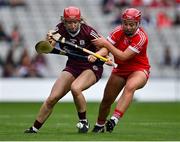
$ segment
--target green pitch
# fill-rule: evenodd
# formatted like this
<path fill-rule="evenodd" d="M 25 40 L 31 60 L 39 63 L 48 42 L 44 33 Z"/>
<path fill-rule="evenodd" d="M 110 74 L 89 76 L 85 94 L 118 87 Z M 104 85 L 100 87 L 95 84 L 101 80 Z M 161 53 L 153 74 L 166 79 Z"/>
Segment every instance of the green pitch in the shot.
<path fill-rule="evenodd" d="M 41 103 L 0 103 L 0 141 L 6 141 L 4 140 L 13 141 L 52 141 L 88 141 L 146 141 L 152 140 L 155 141 L 175 141 L 173 140 L 180 141 L 180 103 L 175 102 L 169 103 L 140 103 L 134 102 L 129 109 L 122 119 L 118 124 L 113 132 L 114 133 L 105 133 L 97 134 L 91 133 L 92 128 L 96 120 L 97 115 L 98 111 L 99 103 L 88 103 L 88 118 L 91 125 L 90 131 L 86 134 L 78 134 L 75 126 L 78 120 L 76 113 L 75 107 L 73 103 L 58 103 L 55 108 L 52 114 L 45 124 L 41 129 L 38 134 L 24 134 L 23 131 L 30 126 L 34 120 L 41 105 Z"/>

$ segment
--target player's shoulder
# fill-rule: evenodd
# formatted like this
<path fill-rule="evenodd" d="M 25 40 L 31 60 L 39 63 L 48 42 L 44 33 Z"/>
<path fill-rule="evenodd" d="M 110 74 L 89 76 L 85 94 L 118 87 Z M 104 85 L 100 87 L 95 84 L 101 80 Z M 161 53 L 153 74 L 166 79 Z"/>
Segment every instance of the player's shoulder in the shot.
<path fill-rule="evenodd" d="M 116 27 L 112 30 L 112 33 L 123 32 L 122 26 L 120 25 Z"/>
<path fill-rule="evenodd" d="M 64 33 L 65 33 L 65 27 L 63 23 L 61 22 L 56 25 L 56 29 L 55 30 L 60 32 L 61 34 Z"/>
<path fill-rule="evenodd" d="M 149 38 L 148 37 L 146 33 L 143 28 L 139 27 L 141 28 L 138 28 L 137 33 L 136 31 L 135 37 L 142 38 L 145 40 Z"/>
<path fill-rule="evenodd" d="M 63 22 L 58 23 L 56 26 L 59 30 L 60 29 L 64 27 L 64 26 Z"/>
<path fill-rule="evenodd" d="M 87 24 L 83 23 L 81 25 L 81 29 L 87 31 L 91 31 L 92 30 L 97 31 L 91 26 Z"/>
<path fill-rule="evenodd" d="M 142 27 L 140 27 L 138 33 L 139 35 L 142 34 L 147 37 L 147 33 L 146 32 Z"/>
<path fill-rule="evenodd" d="M 146 34 L 142 28 L 138 28 L 135 34 L 131 37 L 131 41 L 136 43 L 141 46 L 147 43 L 148 43 L 148 38 Z"/>
<path fill-rule="evenodd" d="M 97 38 L 99 36 L 96 30 L 92 27 L 86 24 L 82 24 L 81 27 L 81 32 L 89 36 L 89 35 L 95 38 Z"/>

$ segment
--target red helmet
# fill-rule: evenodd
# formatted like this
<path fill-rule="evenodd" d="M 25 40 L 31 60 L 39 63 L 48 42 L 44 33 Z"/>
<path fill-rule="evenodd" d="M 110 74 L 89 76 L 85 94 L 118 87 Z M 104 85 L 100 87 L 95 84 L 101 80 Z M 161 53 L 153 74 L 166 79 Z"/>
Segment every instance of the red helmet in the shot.
<path fill-rule="evenodd" d="M 65 8 L 64 11 L 64 15 L 63 13 L 64 20 L 69 20 L 73 19 L 76 20 L 80 20 L 81 18 L 81 13 L 79 8 L 72 6 Z"/>
<path fill-rule="evenodd" d="M 127 9 L 123 12 L 122 17 L 123 20 L 129 20 L 127 19 L 132 20 L 133 20 L 137 22 L 140 22 L 141 18 L 141 12 L 138 10 L 134 8 L 130 8 L 128 9 Z"/>

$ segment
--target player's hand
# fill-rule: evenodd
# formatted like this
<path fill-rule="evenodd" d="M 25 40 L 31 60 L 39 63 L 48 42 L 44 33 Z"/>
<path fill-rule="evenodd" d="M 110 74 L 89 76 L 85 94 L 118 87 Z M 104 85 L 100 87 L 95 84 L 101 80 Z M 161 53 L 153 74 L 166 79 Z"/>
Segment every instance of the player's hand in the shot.
<path fill-rule="evenodd" d="M 93 63 L 94 62 L 98 59 L 94 56 L 93 55 L 89 55 L 88 57 L 88 61 Z"/>
<path fill-rule="evenodd" d="M 107 47 L 105 46 L 108 41 L 102 36 L 98 37 L 100 38 L 94 39 L 93 38 L 92 43 L 97 47 L 101 47 L 99 48 Z"/>
<path fill-rule="evenodd" d="M 107 65 L 112 66 L 113 59 L 109 56 L 107 56 L 105 57 L 109 60 L 108 61 L 104 63 Z"/>
<path fill-rule="evenodd" d="M 52 38 L 53 34 L 55 31 L 56 30 L 49 30 L 47 34 L 46 35 L 46 41 L 47 41 L 52 45 L 50 46 L 55 47 L 56 43 L 56 41 Z"/>
<path fill-rule="evenodd" d="M 49 30 L 47 34 L 47 35 L 46 39 L 51 42 L 54 41 L 58 41 L 60 38 L 61 36 L 58 32 L 57 34 L 55 30 Z"/>
<path fill-rule="evenodd" d="M 52 40 L 53 32 L 54 34 L 55 30 L 49 30 L 46 36 L 46 38 L 48 41 Z"/>

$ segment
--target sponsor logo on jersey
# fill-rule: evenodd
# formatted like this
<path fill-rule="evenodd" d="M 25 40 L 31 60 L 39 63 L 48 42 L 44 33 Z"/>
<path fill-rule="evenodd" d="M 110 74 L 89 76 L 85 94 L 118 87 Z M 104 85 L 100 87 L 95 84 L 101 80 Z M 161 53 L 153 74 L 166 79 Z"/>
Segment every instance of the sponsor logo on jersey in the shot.
<path fill-rule="evenodd" d="M 77 40 L 75 39 L 70 39 L 71 42 L 75 44 L 77 43 Z"/>

